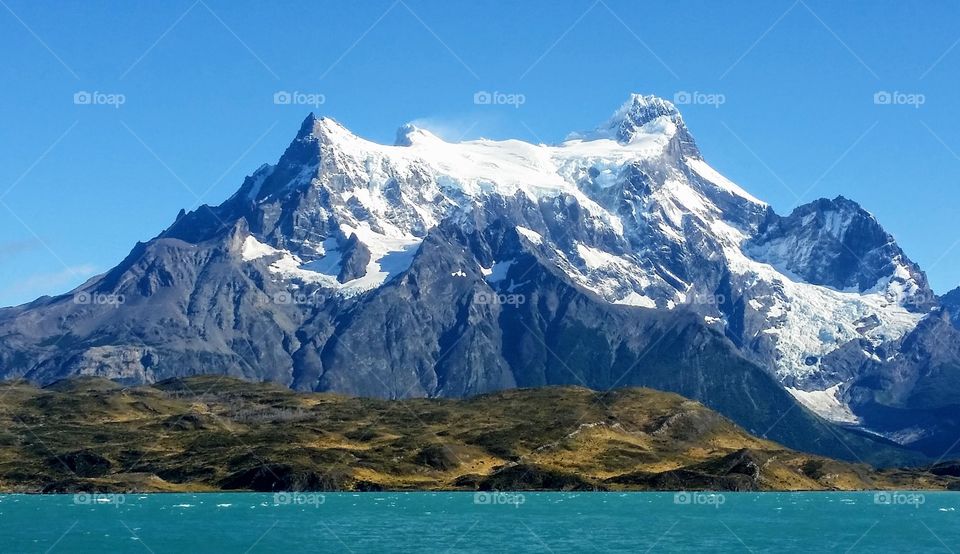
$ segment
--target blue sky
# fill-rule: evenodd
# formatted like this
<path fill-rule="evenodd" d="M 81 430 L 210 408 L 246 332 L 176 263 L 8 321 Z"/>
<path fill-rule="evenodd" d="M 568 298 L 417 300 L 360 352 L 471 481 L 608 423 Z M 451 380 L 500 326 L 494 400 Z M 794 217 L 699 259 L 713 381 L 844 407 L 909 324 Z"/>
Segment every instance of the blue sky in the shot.
<path fill-rule="evenodd" d="M 874 213 L 914 260 L 926 269 L 938 293 L 960 285 L 960 186 L 960 113 L 955 104 L 960 72 L 960 4 L 951 1 L 909 2 L 765 1 L 761 2 L 479 1 L 260 2 L 212 0 L 172 0 L 168 2 L 60 2 L 1 0 L 0 5 L 0 117 L 0 305 L 19 304 L 40 295 L 63 292 L 120 261 L 137 241 L 150 239 L 172 222 L 179 209 L 223 201 L 258 165 L 276 160 L 313 106 L 273 103 L 277 91 L 299 92 L 324 101 L 315 111 L 334 117 L 363 137 L 391 143 L 400 124 L 414 120 L 450 139 L 484 137 L 556 142 L 572 131 L 595 127 L 634 91 L 695 100 L 680 107 L 705 156 L 713 166 L 782 213 L 818 197 L 848 196 Z M 478 90 L 523 95 L 521 106 L 474 104 Z M 75 94 L 100 92 L 88 103 L 75 103 Z"/>

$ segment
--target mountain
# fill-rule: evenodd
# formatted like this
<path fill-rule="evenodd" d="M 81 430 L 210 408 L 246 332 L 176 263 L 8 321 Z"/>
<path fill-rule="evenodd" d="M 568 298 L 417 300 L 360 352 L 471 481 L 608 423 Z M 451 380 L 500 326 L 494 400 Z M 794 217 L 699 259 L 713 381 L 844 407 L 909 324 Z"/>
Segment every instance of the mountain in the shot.
<path fill-rule="evenodd" d="M 933 307 L 932 298 L 922 296 L 930 292 L 925 276 L 897 245 L 893 237 L 884 231 L 877 220 L 856 203 L 841 196 L 833 200 L 821 199 L 799 207 L 785 218 L 774 214 L 763 224 L 757 236 L 750 241 L 747 248 L 754 258 L 771 264 L 808 283 L 861 293 L 873 290 L 890 290 L 891 282 L 901 284 L 902 288 L 893 290 L 902 294 L 898 300 L 910 302 L 920 307 Z"/>
<path fill-rule="evenodd" d="M 260 166 L 225 203 L 182 213 L 155 239 L 137 245 L 118 266 L 67 294 L 0 311 L 0 376 L 49 383 L 70 375 L 95 375 L 134 384 L 208 373 L 277 382 L 296 389 L 388 398 L 469 396 L 514 387 L 577 385 L 603 390 L 620 386 L 644 386 L 680 393 L 714 408 L 749 430 L 793 447 L 826 455 L 891 463 L 913 456 L 903 448 L 920 436 L 909 428 L 888 429 L 896 417 L 875 425 L 875 404 L 909 411 L 922 419 L 929 409 L 950 409 L 922 387 L 943 387 L 940 397 L 956 392 L 953 350 L 944 349 L 936 369 L 923 364 L 936 340 L 914 340 L 918 333 L 939 337 L 940 303 L 921 272 L 870 214 L 848 199 L 818 200 L 783 217 L 708 166 L 676 107 L 657 97 L 633 95 L 609 120 L 558 145 L 535 145 L 516 140 L 449 143 L 414 125 L 402 126 L 395 145 L 381 145 L 359 138 L 335 121 L 310 115 L 276 164 Z M 923 436 L 941 436 L 936 426 L 922 429 Z"/>
<path fill-rule="evenodd" d="M 943 296 L 940 300 L 944 307 L 950 314 L 952 322 L 955 326 L 960 327 L 960 288 L 957 288 Z"/>
<path fill-rule="evenodd" d="M 620 389 L 601 394 L 578 386 L 511 390 L 463 399 L 411 399 L 394 401 L 292 391 L 276 385 L 245 382 L 219 376 L 204 376 L 128 388 L 103 379 L 83 377 L 59 381 L 43 389 L 21 382 L 0 384 L 7 409 L 0 414 L 6 448 L 0 462 L 0 492 L 155 492 L 232 490 L 272 492 L 347 490 L 787 490 L 958 489 L 960 480 L 949 464 L 928 470 L 878 470 L 793 451 L 751 435 L 722 416 L 682 396 L 646 389 Z"/>

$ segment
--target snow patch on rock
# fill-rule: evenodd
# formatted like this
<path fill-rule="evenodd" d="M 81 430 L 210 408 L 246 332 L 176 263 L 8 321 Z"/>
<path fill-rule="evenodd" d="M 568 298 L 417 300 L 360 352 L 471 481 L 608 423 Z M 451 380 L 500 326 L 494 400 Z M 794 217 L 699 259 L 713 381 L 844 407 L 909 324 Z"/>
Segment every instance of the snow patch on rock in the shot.
<path fill-rule="evenodd" d="M 252 235 L 246 237 L 242 246 L 241 256 L 244 261 L 250 261 L 268 256 L 281 254 L 280 252 L 272 247 L 260 242 Z"/>
<path fill-rule="evenodd" d="M 838 423 L 857 424 L 861 420 L 851 412 L 848 406 L 839 399 L 841 384 L 837 384 L 827 389 L 818 391 L 807 391 L 785 387 L 788 392 L 803 405 L 825 419 Z"/>

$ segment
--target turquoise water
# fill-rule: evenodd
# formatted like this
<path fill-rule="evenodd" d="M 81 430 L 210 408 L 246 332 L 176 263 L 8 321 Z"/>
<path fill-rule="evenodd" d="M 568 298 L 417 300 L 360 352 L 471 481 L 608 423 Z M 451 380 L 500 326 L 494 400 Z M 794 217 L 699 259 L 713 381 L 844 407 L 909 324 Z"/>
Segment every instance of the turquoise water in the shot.
<path fill-rule="evenodd" d="M 219 494 L 0 496 L 0 552 L 356 552 L 674 552 L 699 550 L 709 552 L 960 552 L 960 493 L 879 493 L 744 493 L 723 495 L 658 493 L 540 493 L 506 494 L 441 493 Z"/>

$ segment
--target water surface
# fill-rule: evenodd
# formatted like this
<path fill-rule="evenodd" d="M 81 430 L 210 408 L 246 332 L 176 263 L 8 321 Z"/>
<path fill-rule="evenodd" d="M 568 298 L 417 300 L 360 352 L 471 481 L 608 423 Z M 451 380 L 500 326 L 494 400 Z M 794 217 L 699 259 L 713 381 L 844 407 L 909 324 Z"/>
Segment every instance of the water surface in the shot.
<path fill-rule="evenodd" d="M 900 493 L 726 493 L 722 495 L 659 493 L 361 493 L 312 493 L 266 494 L 246 493 L 119 495 L 0 495 L 0 552 L 353 552 L 357 553 L 434 552 L 690 552 L 960 552 L 960 493 Z"/>

